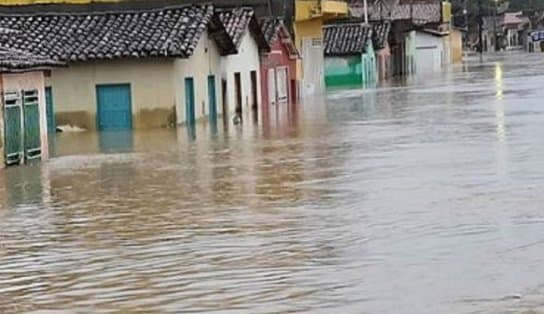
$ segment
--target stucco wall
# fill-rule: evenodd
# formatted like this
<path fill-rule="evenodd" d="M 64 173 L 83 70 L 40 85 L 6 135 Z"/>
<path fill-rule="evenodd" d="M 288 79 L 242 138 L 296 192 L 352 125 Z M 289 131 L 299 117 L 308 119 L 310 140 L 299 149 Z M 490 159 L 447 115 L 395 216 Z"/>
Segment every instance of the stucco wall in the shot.
<path fill-rule="evenodd" d="M 55 69 L 46 81 L 47 85 L 52 87 L 53 104 L 57 125 L 69 124 L 91 130 L 96 130 L 96 114 L 97 110 L 96 95 L 96 84 L 112 84 L 131 83 L 133 127 L 138 129 L 147 128 L 166 127 L 175 121 L 174 107 L 175 103 L 172 80 L 174 59 L 150 59 L 134 60 L 123 60 L 101 61 L 69 64 L 68 68 Z"/>
<path fill-rule="evenodd" d="M 376 50 L 378 76 L 379 80 L 384 80 L 388 79 L 391 75 L 390 70 L 391 72 L 391 52 L 389 44 L 386 41 L 385 46 L 385 47 L 377 51 Z"/>
<path fill-rule="evenodd" d="M 463 53 L 462 32 L 456 29 L 452 29 L 449 37 L 450 37 L 451 42 L 450 46 L 452 50 L 452 59 L 453 63 L 458 63 L 462 62 Z"/>
<path fill-rule="evenodd" d="M 235 72 L 241 72 L 242 110 L 244 115 L 251 111 L 251 105 L 252 91 L 250 73 L 252 71 L 256 71 L 257 79 L 256 85 L 257 89 L 257 106 L 260 107 L 261 98 L 260 77 L 260 64 L 258 47 L 255 41 L 252 37 L 249 31 L 246 31 L 239 48 L 239 53 L 234 55 L 230 55 L 222 58 L 222 78 L 227 80 L 227 102 L 226 106 L 229 114 L 233 114 L 235 111 Z"/>
<path fill-rule="evenodd" d="M 416 66 L 416 74 L 423 74 L 427 73 L 436 72 L 440 70 L 443 63 L 442 59 L 444 54 L 443 51 L 443 38 L 420 32 L 416 32 L 415 40 Z"/>
<path fill-rule="evenodd" d="M 41 152 L 42 160 L 48 159 L 48 139 L 45 103 L 44 77 L 42 71 L 35 71 L 31 72 L 11 74 L 2 74 L 2 81 L 3 91 L 11 91 L 34 90 L 38 90 L 39 104 L 40 125 L 41 141 Z"/>
<path fill-rule="evenodd" d="M 295 103 L 296 91 L 292 90 L 291 81 L 296 79 L 296 59 L 289 59 L 289 52 L 286 46 L 278 39 L 272 44 L 270 53 L 261 56 L 261 81 L 262 107 L 269 106 L 269 97 L 268 88 L 269 84 L 268 79 L 268 69 L 286 66 L 288 69 L 288 96 L 290 102 Z"/>
<path fill-rule="evenodd" d="M 322 29 L 323 23 L 322 19 L 318 18 L 316 19 L 296 22 L 294 25 L 295 39 L 295 43 L 296 47 L 301 54 L 303 54 L 302 47 L 304 38 L 323 38 Z M 297 62 L 297 78 L 300 82 L 303 78 L 303 65 L 304 59 L 299 59 Z"/>
<path fill-rule="evenodd" d="M 217 47 L 214 41 L 209 39 L 207 34 L 204 33 L 192 57 L 188 59 L 176 59 L 174 67 L 174 72 L 173 89 L 175 96 L 177 119 L 177 124 L 182 124 L 186 122 L 185 107 L 185 78 L 191 77 L 194 79 L 195 93 L 195 117 L 197 120 L 209 115 L 208 82 L 208 75 L 215 75 L 216 101 L 218 114 L 222 114 L 221 83 L 221 58 Z"/>

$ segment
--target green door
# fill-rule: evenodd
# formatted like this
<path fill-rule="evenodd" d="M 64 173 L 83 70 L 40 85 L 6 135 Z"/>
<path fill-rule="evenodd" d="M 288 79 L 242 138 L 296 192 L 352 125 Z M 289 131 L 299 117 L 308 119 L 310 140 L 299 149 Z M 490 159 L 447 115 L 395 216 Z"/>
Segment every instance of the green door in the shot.
<path fill-rule="evenodd" d="M 99 130 L 103 131 L 132 130 L 132 115 L 131 92 L 131 88 L 130 84 L 111 84 L 107 85 L 96 85 L 97 103 L 97 126 Z"/>
<path fill-rule="evenodd" d="M 24 145 L 25 159 L 28 160 L 37 159 L 41 157 L 41 140 L 40 123 L 39 100 L 39 95 L 38 90 L 23 91 L 24 123 Z"/>
<path fill-rule="evenodd" d="M 52 90 L 51 87 L 46 87 L 45 91 L 46 107 L 46 112 L 47 122 L 48 132 L 53 134 L 56 130 L 56 125 L 53 106 Z"/>
<path fill-rule="evenodd" d="M 211 75 L 209 76 L 208 77 L 208 91 L 209 113 L 209 120 L 212 125 L 216 125 L 217 123 L 217 108 L 216 91 L 215 80 L 215 76 Z"/>
<path fill-rule="evenodd" d="M 195 125 L 195 98 L 194 83 L 194 79 L 191 77 L 187 78 L 185 78 L 185 95 L 186 123 L 191 126 Z"/>
<path fill-rule="evenodd" d="M 19 92 L 6 92 L 4 95 L 4 151 L 5 163 L 8 165 L 22 163 L 24 154 L 23 141 L 23 109 L 21 95 Z"/>

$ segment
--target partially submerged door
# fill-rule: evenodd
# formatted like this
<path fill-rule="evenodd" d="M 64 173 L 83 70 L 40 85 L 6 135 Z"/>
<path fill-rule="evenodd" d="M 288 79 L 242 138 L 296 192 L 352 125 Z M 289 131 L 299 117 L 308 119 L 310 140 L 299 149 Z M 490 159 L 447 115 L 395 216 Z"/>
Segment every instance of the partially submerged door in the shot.
<path fill-rule="evenodd" d="M 24 130 L 24 151 L 26 160 L 31 160 L 41 158 L 41 139 L 40 124 L 39 101 L 39 95 L 38 90 L 31 90 L 29 91 L 24 91 L 23 94 Z"/>
<path fill-rule="evenodd" d="M 277 102 L 276 80 L 276 75 L 275 70 L 274 68 L 270 68 L 269 70 L 268 68 L 268 74 L 267 78 L 268 82 L 268 96 L 269 104 L 274 106 Z"/>
<path fill-rule="evenodd" d="M 46 107 L 46 113 L 48 132 L 52 133 L 56 131 L 56 125 L 54 111 L 53 102 L 52 91 L 51 87 L 46 87 L 45 91 Z"/>
<path fill-rule="evenodd" d="M 216 91 L 215 80 L 215 76 L 211 75 L 209 76 L 208 77 L 208 91 L 209 113 L 209 121 L 212 125 L 216 125 L 217 123 L 217 106 Z"/>
<path fill-rule="evenodd" d="M 17 164 L 22 162 L 24 157 L 23 138 L 23 134 L 24 130 L 23 125 L 23 106 L 20 92 L 5 92 L 3 96 L 4 100 L 4 144 L 5 164 L 10 165 Z"/>
<path fill-rule="evenodd" d="M 242 98 L 241 79 L 241 75 L 239 72 L 235 72 L 237 73 L 234 73 L 235 89 L 235 102 L 236 100 L 235 109 L 236 113 L 240 115 L 241 117 L 242 111 Z"/>
<path fill-rule="evenodd" d="M 127 130 L 132 129 L 132 115 L 131 92 L 130 84 L 114 84 L 112 85 L 97 85 L 96 89 L 97 95 L 97 123 L 98 129 L 102 131 L 119 130 Z"/>
<path fill-rule="evenodd" d="M 185 93 L 186 123 L 191 126 L 195 125 L 195 98 L 194 83 L 194 79 L 191 77 L 187 78 L 185 78 Z"/>
<path fill-rule="evenodd" d="M 288 101 L 288 80 L 287 67 L 278 67 L 277 70 L 277 85 L 278 103 L 287 103 Z"/>

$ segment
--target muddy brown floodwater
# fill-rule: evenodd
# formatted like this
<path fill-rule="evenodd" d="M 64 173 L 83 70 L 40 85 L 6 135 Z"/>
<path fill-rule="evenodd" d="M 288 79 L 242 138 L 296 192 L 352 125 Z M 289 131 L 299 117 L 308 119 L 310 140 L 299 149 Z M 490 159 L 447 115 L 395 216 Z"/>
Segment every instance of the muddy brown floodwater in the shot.
<path fill-rule="evenodd" d="M 544 309 L 544 59 L 541 55 L 510 54 L 486 58 L 484 64 L 474 60 L 445 73 L 423 77 L 374 90 L 333 92 L 288 111 L 285 107 L 271 114 L 267 125 L 255 126 L 248 122 L 241 127 L 213 130 L 203 123 L 192 133 L 185 129 L 115 134 L 74 133 L 57 135 L 50 147 L 56 157 L 44 163 L 0 171 L 0 313 L 498 313 L 542 313 Z"/>

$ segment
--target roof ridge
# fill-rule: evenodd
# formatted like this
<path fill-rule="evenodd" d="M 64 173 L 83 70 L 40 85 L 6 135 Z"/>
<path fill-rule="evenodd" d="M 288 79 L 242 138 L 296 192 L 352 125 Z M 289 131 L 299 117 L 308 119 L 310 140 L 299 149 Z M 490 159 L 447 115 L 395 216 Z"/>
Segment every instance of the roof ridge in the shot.
<path fill-rule="evenodd" d="M 58 16 L 83 16 L 96 15 L 96 16 L 112 14 L 127 14 L 150 13 L 165 11 L 170 10 L 176 10 L 193 7 L 205 9 L 206 8 L 215 8 L 211 2 L 206 4 L 186 4 L 172 5 L 161 7 L 154 8 L 130 9 L 107 10 L 101 11 L 59 11 L 37 12 L 22 13 L 18 12 L 16 13 L 0 12 L 0 17 L 35 17 Z"/>

